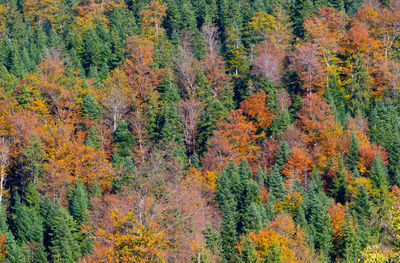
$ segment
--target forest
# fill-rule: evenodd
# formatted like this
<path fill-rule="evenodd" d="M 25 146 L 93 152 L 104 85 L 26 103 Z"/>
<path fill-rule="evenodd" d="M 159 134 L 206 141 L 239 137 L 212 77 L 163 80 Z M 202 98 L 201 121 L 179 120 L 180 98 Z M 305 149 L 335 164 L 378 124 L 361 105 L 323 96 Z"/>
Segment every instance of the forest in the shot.
<path fill-rule="evenodd" d="M 400 262 L 400 0 L 39 0 L 0 0 L 0 262 L 15 263 L 37 262 L 178 263 L 333 263 L 338 262 L 391 263 Z"/>

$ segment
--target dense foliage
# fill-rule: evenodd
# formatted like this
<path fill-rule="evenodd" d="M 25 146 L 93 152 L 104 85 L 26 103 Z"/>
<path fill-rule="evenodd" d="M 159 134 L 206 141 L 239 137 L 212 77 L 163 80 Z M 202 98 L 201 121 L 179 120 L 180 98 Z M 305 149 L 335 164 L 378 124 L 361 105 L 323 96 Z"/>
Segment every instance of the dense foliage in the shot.
<path fill-rule="evenodd" d="M 283 262 L 400 262 L 400 0 L 152 0 L 0 0 L 0 261 L 13 263 L 32 262 Z"/>

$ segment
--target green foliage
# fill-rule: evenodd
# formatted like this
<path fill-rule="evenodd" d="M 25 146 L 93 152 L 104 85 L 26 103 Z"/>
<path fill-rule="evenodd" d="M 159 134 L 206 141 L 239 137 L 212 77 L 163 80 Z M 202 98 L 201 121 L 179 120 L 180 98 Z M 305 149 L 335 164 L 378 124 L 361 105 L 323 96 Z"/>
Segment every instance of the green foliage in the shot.
<path fill-rule="evenodd" d="M 307 234 L 307 238 L 310 243 L 316 250 L 321 252 L 325 257 L 329 256 L 332 250 L 332 231 L 330 225 L 330 220 L 326 210 L 328 203 L 328 199 L 323 191 L 321 187 L 322 183 L 320 179 L 317 171 L 313 171 L 312 178 L 310 182 L 307 190 L 304 196 L 304 215 L 307 222 L 307 226 L 306 228 Z M 302 222 L 301 218 L 298 219 Z"/>
<path fill-rule="evenodd" d="M 89 94 L 83 99 L 82 108 L 82 112 L 83 114 L 88 116 L 88 118 L 92 120 L 97 119 L 101 117 L 101 111 L 100 106 L 97 102 L 95 98 L 90 94 Z"/>
<path fill-rule="evenodd" d="M 265 213 L 259 202 L 259 194 L 258 185 L 252 180 L 252 176 L 250 168 L 247 162 L 243 159 L 238 170 L 233 162 L 228 165 L 217 179 L 216 197 L 220 207 L 222 215 L 221 236 L 221 252 L 223 259 L 227 262 L 231 262 L 235 257 L 235 251 L 234 246 L 239 240 L 239 236 L 243 233 L 260 230 L 263 227 L 265 219 Z"/>
<path fill-rule="evenodd" d="M 86 188 L 83 184 L 82 182 L 77 182 L 74 189 L 71 197 L 69 201 L 69 209 L 70 213 L 75 220 L 79 225 L 86 223 L 89 219 L 88 213 L 89 199 L 88 194 Z"/>
<path fill-rule="evenodd" d="M 25 188 L 25 192 L 24 199 L 28 207 L 32 209 L 38 214 L 39 214 L 40 208 L 40 196 L 36 188 L 35 184 L 31 181 L 30 180 Z"/>
<path fill-rule="evenodd" d="M 344 169 L 342 164 L 341 162 L 339 166 L 338 171 L 335 176 L 332 180 L 332 186 L 330 190 L 330 192 L 337 202 L 338 202 L 344 205 L 346 202 L 348 198 L 348 183 Z"/>
<path fill-rule="evenodd" d="M 34 183 L 41 177 L 44 172 L 44 162 L 46 158 L 44 149 L 39 138 L 34 134 L 32 134 L 28 141 L 28 145 L 24 148 L 22 152 L 24 156 L 22 169 L 25 175 L 27 175 L 31 178 Z"/>
<path fill-rule="evenodd" d="M 365 116 L 369 107 L 370 99 L 370 86 L 369 75 L 366 67 L 362 61 L 359 58 L 355 63 L 353 72 L 353 76 L 347 88 L 349 90 L 350 94 L 348 102 L 348 107 L 352 115 L 355 116 L 359 114 Z"/>
<path fill-rule="evenodd" d="M 280 172 L 280 168 L 278 165 L 274 165 L 271 169 L 271 173 L 267 176 L 266 181 L 266 185 L 268 189 L 270 194 L 274 197 L 278 199 L 282 199 L 285 194 L 284 181 L 282 176 Z"/>
<path fill-rule="evenodd" d="M 98 134 L 97 130 L 93 125 L 91 128 L 90 126 L 88 133 L 86 137 L 85 145 L 89 146 L 96 150 L 100 150 L 101 146 L 101 140 L 99 135 Z"/>
<path fill-rule="evenodd" d="M 133 136 L 131 131 L 129 130 L 129 126 L 127 122 L 123 120 L 119 124 L 117 128 L 114 133 L 114 139 L 113 144 L 117 146 L 114 148 L 113 163 L 114 165 L 119 166 L 125 158 L 130 156 L 133 150 L 133 147 L 135 143 L 135 140 Z"/>

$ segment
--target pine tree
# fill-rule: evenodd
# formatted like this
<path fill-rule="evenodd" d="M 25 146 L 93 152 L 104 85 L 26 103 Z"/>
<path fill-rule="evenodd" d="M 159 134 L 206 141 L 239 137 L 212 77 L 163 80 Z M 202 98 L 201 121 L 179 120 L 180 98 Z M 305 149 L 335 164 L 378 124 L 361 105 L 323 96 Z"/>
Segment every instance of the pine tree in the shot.
<path fill-rule="evenodd" d="M 352 74 L 352 78 L 350 81 L 348 88 L 350 94 L 348 103 L 348 107 L 352 115 L 355 116 L 359 114 L 365 116 L 369 107 L 370 86 L 368 70 L 360 58 L 355 62 L 354 69 Z"/>
<path fill-rule="evenodd" d="M 357 234 L 356 229 L 354 225 L 353 220 L 350 213 L 346 213 L 345 221 L 343 225 L 343 233 L 342 240 L 340 248 L 339 253 L 344 261 L 345 262 L 356 262 L 356 259 L 357 261 L 360 250 L 360 246 L 359 237 Z"/>
<path fill-rule="evenodd" d="M 284 182 L 279 170 L 279 166 L 275 165 L 271 168 L 271 173 L 267 176 L 266 181 L 266 185 L 271 195 L 278 199 L 284 198 L 283 197 L 285 193 Z"/>
<path fill-rule="evenodd" d="M 321 252 L 325 257 L 329 256 L 332 250 L 332 232 L 330 224 L 330 219 L 327 213 L 326 209 L 328 204 L 328 200 L 325 194 L 322 190 L 322 183 L 320 179 L 319 175 L 317 171 L 313 171 L 309 185 L 307 191 L 304 196 L 305 217 L 308 223 L 306 228 L 307 232 L 307 239 L 311 242 L 313 246 L 316 250 Z"/>
<path fill-rule="evenodd" d="M 332 186 L 330 190 L 330 192 L 335 199 L 336 201 L 344 205 L 345 204 L 347 200 L 348 190 L 348 184 L 344 169 L 342 162 L 341 162 L 339 166 L 338 170 L 335 176 L 332 181 Z"/>
<path fill-rule="evenodd" d="M 69 201 L 69 209 L 70 213 L 79 225 L 86 223 L 89 219 L 88 213 L 89 199 L 88 194 L 86 188 L 83 184 L 82 182 L 77 182 L 73 191 L 72 196 Z"/>
<path fill-rule="evenodd" d="M 400 186 L 400 139 L 399 134 L 395 134 L 391 143 L 389 147 L 388 146 L 389 159 L 389 163 L 388 167 L 390 180 L 390 183 L 395 185 Z"/>
<path fill-rule="evenodd" d="M 33 209 L 38 215 L 40 211 L 40 196 L 33 182 L 31 181 L 30 180 L 25 188 L 24 195 L 25 193 L 24 199 L 29 208 Z"/>
<path fill-rule="evenodd" d="M 88 96 L 87 94 L 83 100 L 82 107 L 82 112 L 83 114 L 88 116 L 90 120 L 92 120 L 97 119 L 101 117 L 101 110 L 99 105 L 94 97 L 90 94 Z"/>
<path fill-rule="evenodd" d="M 97 130 L 93 125 L 91 128 L 90 126 L 88 133 L 86 137 L 85 144 L 86 145 L 91 147 L 96 150 L 100 150 L 101 148 L 100 143 L 101 145 L 101 140 L 99 135 L 98 134 Z"/>
<path fill-rule="evenodd" d="M 276 161 L 276 163 L 279 167 L 281 171 L 285 165 L 287 161 L 287 157 L 289 156 L 291 151 L 289 145 L 286 141 L 281 142 L 281 146 L 278 150 L 275 155 Z"/>
<path fill-rule="evenodd" d="M 357 166 L 357 163 L 360 157 L 360 143 L 357 137 L 353 134 L 349 150 L 345 153 L 344 160 L 344 161 L 347 166 L 348 167 L 352 169 L 352 168 Z"/>
<path fill-rule="evenodd" d="M 44 172 L 45 151 L 41 143 L 39 138 L 34 134 L 32 134 L 28 141 L 28 145 L 24 148 L 22 152 L 25 158 L 24 160 L 23 169 L 22 169 L 24 173 L 29 175 L 35 185 L 37 180 L 41 177 Z"/>

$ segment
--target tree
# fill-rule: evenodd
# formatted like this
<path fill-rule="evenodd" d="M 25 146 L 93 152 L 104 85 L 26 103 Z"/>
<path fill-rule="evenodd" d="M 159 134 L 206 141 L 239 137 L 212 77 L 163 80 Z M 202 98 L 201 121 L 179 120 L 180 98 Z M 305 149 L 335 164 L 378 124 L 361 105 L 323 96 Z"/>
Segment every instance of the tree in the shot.
<path fill-rule="evenodd" d="M 352 77 L 347 89 L 350 95 L 349 100 L 349 106 L 350 112 L 354 115 L 361 114 L 365 117 L 368 107 L 369 109 L 370 86 L 369 75 L 367 69 L 363 63 L 359 58 L 355 63 L 352 74 Z"/>
<path fill-rule="evenodd" d="M 32 134 L 28 141 L 28 145 L 24 148 L 22 152 L 25 158 L 24 163 L 23 169 L 26 174 L 32 179 L 34 184 L 36 184 L 37 180 L 42 176 L 45 171 L 44 168 L 45 154 L 45 150 L 41 143 L 40 139 L 34 134 Z"/>
<path fill-rule="evenodd" d="M 317 48 L 317 53 L 323 63 L 322 66 L 323 66 L 326 79 L 324 84 L 327 85 L 331 74 L 336 74 L 337 67 L 334 65 L 338 63 L 337 53 L 339 48 L 339 42 L 343 35 L 343 31 L 345 23 L 345 17 L 341 12 L 329 7 L 323 7 L 318 10 L 316 15 L 311 15 L 309 18 L 305 19 L 304 26 L 309 35 L 312 42 Z"/>
<path fill-rule="evenodd" d="M 162 25 L 161 27 L 162 20 L 166 15 L 167 7 L 158 0 L 154 0 L 144 7 L 140 13 L 141 19 L 139 23 L 141 26 L 142 32 L 142 36 L 151 40 L 155 40 L 161 36 L 164 32 Z"/>
<path fill-rule="evenodd" d="M 352 135 L 351 141 L 349 149 L 345 154 L 344 157 L 344 161 L 348 168 L 353 169 L 358 169 L 356 168 L 360 157 L 360 143 L 358 138 L 353 134 Z"/>
<path fill-rule="evenodd" d="M 104 255 L 107 260 L 114 262 L 167 262 L 165 253 L 171 246 L 164 233 L 159 231 L 159 227 L 154 222 L 150 222 L 148 225 L 144 225 L 138 221 L 132 212 L 125 215 L 115 208 L 110 215 L 114 222 L 112 228 L 108 230 L 99 229 L 99 234 L 111 242 L 111 247 L 105 250 Z"/>
<path fill-rule="evenodd" d="M 39 23 L 41 26 L 47 19 L 50 20 L 53 25 L 55 25 L 62 22 L 62 18 L 63 12 L 63 2 L 60 0 L 47 0 L 43 1 L 33 0 L 28 0 L 23 3 L 24 8 L 26 16 L 27 16 L 32 24 Z"/>
<path fill-rule="evenodd" d="M 329 217 L 327 212 L 328 200 L 326 196 L 322 190 L 322 183 L 319 177 L 318 171 L 314 170 L 312 174 L 311 180 L 308 187 L 307 191 L 304 196 L 305 218 L 307 222 L 307 238 L 312 245 L 316 250 L 321 252 L 325 257 L 328 257 L 332 250 L 332 236 L 331 221 Z"/>
<path fill-rule="evenodd" d="M 266 105 L 267 96 L 264 90 L 259 91 L 240 103 L 240 106 L 243 111 L 243 113 L 247 115 L 257 128 L 262 131 L 268 128 L 273 118 L 273 114 Z"/>
<path fill-rule="evenodd" d="M 45 244 L 49 249 L 52 260 L 59 260 L 65 262 L 73 262 L 81 256 L 81 252 L 78 240 L 79 231 L 72 217 L 57 203 L 52 203 L 47 199 L 41 208 L 41 214 L 44 220 L 44 230 Z"/>
<path fill-rule="evenodd" d="M 287 141 L 283 141 L 282 143 L 281 141 L 281 146 L 277 151 L 275 154 L 276 164 L 283 169 L 283 168 L 288 161 L 288 158 L 291 152 L 290 146 L 289 145 Z"/>
<path fill-rule="evenodd" d="M 100 150 L 101 148 L 101 139 L 95 127 L 93 126 L 91 127 L 90 127 L 86 137 L 85 144 L 86 145 L 91 147 L 96 150 Z"/>
<path fill-rule="evenodd" d="M 229 158 L 233 158 L 237 164 L 243 157 L 252 165 L 256 159 L 256 151 L 259 147 L 254 143 L 259 136 L 256 135 L 256 128 L 252 122 L 248 122 L 241 109 L 237 110 L 232 110 L 229 114 L 226 120 L 221 121 L 217 123 L 217 128 L 214 132 L 212 139 L 213 142 L 204 158 L 209 163 L 205 164 L 212 169 L 208 170 L 213 170 L 218 167 L 218 169 L 225 166 L 229 160 Z M 227 152 L 227 154 L 220 155 L 223 152 Z"/>
<path fill-rule="evenodd" d="M 8 143 L 4 137 L 0 138 L 0 204 L 2 204 L 2 201 L 5 190 L 4 191 L 6 177 L 7 175 L 7 170 L 9 163 L 9 157 L 10 149 L 8 145 Z"/>
<path fill-rule="evenodd" d="M 341 253 L 341 258 L 345 259 L 348 262 L 353 262 L 358 259 L 360 251 L 360 248 L 359 237 L 357 234 L 357 228 L 354 224 L 353 220 L 350 214 L 351 213 L 346 213 L 345 221 L 343 225 L 343 234 L 341 248 L 339 251 L 340 255 Z"/>
<path fill-rule="evenodd" d="M 132 133 L 129 129 L 129 124 L 125 121 L 121 121 L 123 122 L 120 122 L 117 128 L 114 133 L 114 141 L 113 143 L 118 146 L 114 149 L 113 161 L 115 165 L 119 165 L 122 161 L 123 159 L 128 157 L 132 155 L 133 148 L 135 143 L 135 139 L 132 134 Z"/>
<path fill-rule="evenodd" d="M 183 125 L 183 129 L 185 142 L 190 152 L 194 152 L 196 145 L 196 137 L 198 133 L 198 122 L 202 112 L 204 105 L 199 101 L 195 99 L 190 99 L 186 100 L 182 100 L 179 104 L 179 112 L 182 118 Z"/>
<path fill-rule="evenodd" d="M 83 100 L 82 107 L 82 112 L 83 114 L 88 116 L 90 120 L 92 120 L 97 119 L 101 117 L 101 110 L 99 105 L 94 97 L 90 94 L 88 96 L 87 94 Z"/>
<path fill-rule="evenodd" d="M 87 191 L 85 187 L 82 183 L 78 181 L 75 186 L 71 195 L 69 202 L 69 211 L 72 216 L 79 225 L 85 224 L 89 219 L 88 210 L 89 203 L 89 199 Z"/>
<path fill-rule="evenodd" d="M 294 148 L 289 156 L 286 164 L 283 169 L 282 173 L 286 176 L 286 180 L 285 185 L 291 188 L 298 182 L 302 183 L 303 185 L 307 185 L 309 180 L 308 175 L 311 171 L 312 160 L 308 156 L 306 152 L 302 149 Z"/>
<path fill-rule="evenodd" d="M 309 93 L 316 90 L 323 90 L 326 83 L 326 73 L 323 69 L 323 67 L 318 56 L 318 49 L 315 44 L 305 43 L 305 44 L 298 46 L 295 51 L 292 59 L 293 65 L 294 70 L 296 70 L 299 76 L 302 83 L 302 87 Z"/>
<path fill-rule="evenodd" d="M 275 164 L 271 169 L 270 174 L 267 176 L 266 181 L 266 185 L 271 195 L 278 199 L 279 199 L 283 198 L 285 193 L 284 182 L 282 177 L 280 173 L 279 167 Z"/>
<path fill-rule="evenodd" d="M 239 30 L 236 26 L 232 26 L 226 29 L 227 40 L 226 38 L 226 57 L 228 61 L 228 70 L 232 73 L 235 78 L 239 77 L 248 69 L 248 65 L 244 47 L 240 38 L 240 34 Z"/>

